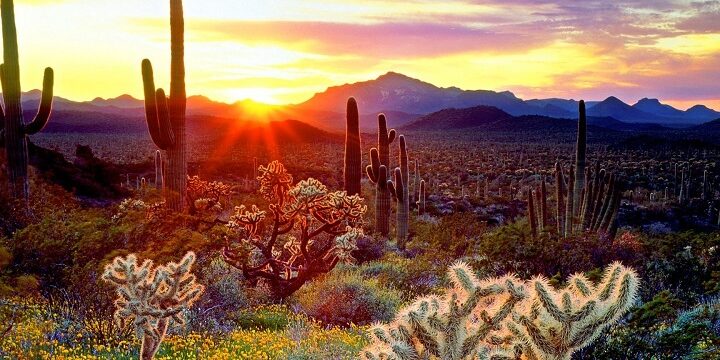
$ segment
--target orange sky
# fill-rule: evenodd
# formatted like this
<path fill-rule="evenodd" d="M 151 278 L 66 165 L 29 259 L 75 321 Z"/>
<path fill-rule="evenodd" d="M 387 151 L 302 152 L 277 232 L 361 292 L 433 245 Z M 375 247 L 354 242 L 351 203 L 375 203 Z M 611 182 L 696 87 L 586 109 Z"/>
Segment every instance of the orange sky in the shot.
<path fill-rule="evenodd" d="M 329 86 L 371 79 L 390 70 L 443 86 L 456 86 L 466 89 L 509 90 L 524 98 L 553 97 L 600 100 L 612 94 L 631 104 L 643 97 L 655 97 L 684 109 L 700 102 L 720 109 L 720 5 L 715 1 L 701 2 L 664 0 L 588 1 L 512 0 L 420 0 L 400 1 L 366 0 L 185 0 L 187 28 L 187 91 L 228 102 L 247 98 L 270 103 L 299 103 Z M 141 97 L 140 61 L 147 56 L 155 63 L 157 83 L 166 86 L 169 67 L 168 0 L 16 0 L 23 86 L 25 90 L 40 87 L 43 67 L 52 66 L 56 71 L 56 95 L 77 100 L 116 96 L 125 93 Z"/>

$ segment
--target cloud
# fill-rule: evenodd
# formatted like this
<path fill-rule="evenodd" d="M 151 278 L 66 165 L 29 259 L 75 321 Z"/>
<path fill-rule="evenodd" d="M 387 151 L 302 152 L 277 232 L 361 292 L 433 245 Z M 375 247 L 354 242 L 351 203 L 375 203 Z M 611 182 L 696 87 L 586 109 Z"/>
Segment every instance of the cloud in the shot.
<path fill-rule="evenodd" d="M 296 50 L 336 56 L 341 55 L 359 55 L 371 57 L 398 58 L 445 55 L 470 51 L 505 52 L 516 52 L 525 51 L 549 43 L 552 39 L 530 32 L 516 32 L 506 28 L 502 32 L 481 28 L 472 28 L 465 25 L 403 22 L 368 24 L 298 21 L 241 21 L 189 20 L 188 25 L 188 32 L 195 32 L 202 41 L 234 41 L 245 44 L 275 44 Z M 154 21 L 142 20 L 138 22 L 144 26 L 161 26 Z"/>

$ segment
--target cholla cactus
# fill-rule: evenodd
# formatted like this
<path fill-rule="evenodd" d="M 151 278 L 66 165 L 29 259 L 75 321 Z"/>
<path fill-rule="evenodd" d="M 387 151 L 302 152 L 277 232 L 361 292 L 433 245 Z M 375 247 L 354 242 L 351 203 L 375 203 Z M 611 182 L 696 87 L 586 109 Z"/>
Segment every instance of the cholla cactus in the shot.
<path fill-rule="evenodd" d="M 266 166 L 260 166 L 258 179 L 261 185 L 260 193 L 271 203 L 267 212 L 254 205 L 250 208 L 243 206 L 237 207 L 227 226 L 237 234 L 238 238 L 227 242 L 222 254 L 229 264 L 243 271 L 244 277 L 254 283 L 261 279 L 268 281 L 275 299 L 284 299 L 316 276 L 331 271 L 339 261 L 352 261 L 351 253 L 355 248 L 355 241 L 362 236 L 362 217 L 366 210 L 362 199 L 356 195 L 348 196 L 345 191 L 330 192 L 324 184 L 312 178 L 292 184 L 293 180 L 281 163 L 275 161 Z"/>
<path fill-rule="evenodd" d="M 200 297 L 204 290 L 203 286 L 195 282 L 195 276 L 190 272 L 196 258 L 194 252 L 188 252 L 179 263 L 171 262 L 165 265 L 154 267 L 152 260 L 146 260 L 139 265 L 136 255 L 132 254 L 125 257 L 116 257 L 112 263 L 106 266 L 102 279 L 116 286 L 118 297 L 115 301 L 116 311 L 115 316 L 117 321 L 124 324 L 133 322 L 138 337 L 142 339 L 142 344 L 140 356 L 141 360 L 152 359 L 156 353 L 169 327 L 175 324 L 180 325 L 184 324 L 183 311 L 187 309 Z"/>
<path fill-rule="evenodd" d="M 539 277 L 529 281 L 522 281 L 513 275 L 480 281 L 466 264 L 459 262 L 450 267 L 449 276 L 453 285 L 442 294 L 421 297 L 399 312 L 394 321 L 386 325 L 375 325 L 369 329 L 371 344 L 361 351 L 361 358 L 369 360 L 382 359 L 440 359 L 444 360 L 487 359 L 566 360 L 576 351 L 588 345 L 628 310 L 635 300 L 639 281 L 634 271 L 616 263 L 608 267 L 601 282 L 596 286 L 581 274 L 571 276 L 568 288 L 557 291 L 551 288 L 546 279 Z"/>
<path fill-rule="evenodd" d="M 197 176 L 187 177 L 187 200 L 190 214 L 194 214 L 199 211 L 208 210 L 214 210 L 218 211 L 222 210 L 222 205 L 221 200 L 230 196 L 231 194 L 231 186 L 216 181 L 210 182 L 202 180 Z"/>
<path fill-rule="evenodd" d="M 409 306 L 401 310 L 393 322 L 387 325 L 374 325 L 369 331 L 372 341 L 371 345 L 361 351 L 361 357 L 368 360 L 383 359 L 440 359 L 447 360 L 505 358 L 511 359 L 515 357 L 515 346 L 512 335 L 504 325 L 518 303 L 527 297 L 527 293 L 521 280 L 513 276 L 480 281 L 466 264 L 458 262 L 448 270 L 452 285 L 443 295 L 433 295 L 417 299 Z"/>
<path fill-rule="evenodd" d="M 625 314 L 635 301 L 639 284 L 638 276 L 633 270 L 625 267 L 619 263 L 614 263 L 606 269 L 603 278 L 597 286 L 593 285 L 583 274 L 575 274 L 570 278 L 568 287 L 559 291 L 552 289 L 547 280 L 541 277 L 531 280 L 527 286 L 533 290 L 531 301 L 526 308 L 520 309 L 513 314 L 513 321 L 507 326 L 525 346 L 526 357 L 533 359 L 560 360 L 569 360 L 574 352 L 587 346 L 606 330 L 605 329 Z"/>

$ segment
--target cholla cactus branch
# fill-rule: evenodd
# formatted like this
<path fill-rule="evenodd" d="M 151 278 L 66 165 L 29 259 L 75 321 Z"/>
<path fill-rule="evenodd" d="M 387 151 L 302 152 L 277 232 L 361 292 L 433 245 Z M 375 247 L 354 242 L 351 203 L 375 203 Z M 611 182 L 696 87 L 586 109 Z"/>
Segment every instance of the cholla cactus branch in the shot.
<path fill-rule="evenodd" d="M 150 259 L 139 264 L 136 255 L 132 254 L 125 257 L 116 257 L 112 263 L 106 266 L 102 278 L 115 286 L 118 297 L 115 301 L 116 311 L 115 316 L 117 321 L 123 324 L 133 322 L 138 337 L 142 339 L 141 360 L 152 359 L 156 353 L 169 327 L 174 324 L 183 325 L 184 321 L 182 311 L 186 310 L 200 297 L 204 290 L 203 286 L 195 282 L 195 276 L 190 272 L 197 256 L 192 252 L 188 252 L 179 263 L 171 262 L 165 265 L 155 267 Z"/>
<path fill-rule="evenodd" d="M 466 264 L 458 262 L 449 269 L 449 276 L 453 286 L 443 294 L 422 297 L 400 312 L 392 323 L 385 325 L 375 325 L 370 330 L 372 344 L 361 352 L 362 359 L 447 359 L 451 360 L 489 358 L 515 358 L 515 345 L 509 341 L 511 334 L 503 325 L 512 313 L 512 309 L 527 296 L 524 286 L 520 280 L 513 276 L 483 281 L 478 280 Z"/>
<path fill-rule="evenodd" d="M 218 211 L 222 210 L 222 198 L 228 198 L 231 194 L 231 187 L 220 182 L 216 181 L 210 182 L 202 180 L 197 176 L 187 177 L 187 194 L 186 198 L 190 214 L 195 214 L 199 211 L 209 210 L 213 209 Z"/>
<path fill-rule="evenodd" d="M 231 265 L 243 271 L 244 276 L 254 284 L 262 279 L 268 282 L 275 298 L 282 299 L 292 294 L 308 281 L 320 274 L 330 272 L 339 261 L 352 261 L 351 252 L 355 250 L 355 241 L 364 235 L 361 228 L 363 215 L 367 209 L 359 195 L 348 196 L 345 191 L 330 192 L 320 181 L 311 178 L 292 185 L 292 177 L 279 162 L 275 161 L 266 166 L 260 166 L 258 179 L 261 185 L 260 193 L 270 202 L 269 210 L 261 210 L 254 204 L 249 210 L 244 206 L 237 207 L 227 226 L 234 231 L 237 237 L 228 242 L 223 250 L 224 259 Z"/>
<path fill-rule="evenodd" d="M 529 281 L 523 281 L 512 275 L 497 279 L 479 281 L 466 264 L 459 262 L 450 267 L 449 276 L 453 285 L 442 294 L 418 298 L 409 306 L 401 310 L 393 322 L 386 325 L 376 324 L 369 329 L 371 344 L 361 351 L 361 359 L 485 359 L 568 360 L 575 351 L 588 345 L 628 310 L 635 300 L 638 288 L 638 278 L 634 271 L 616 263 L 608 267 L 602 280 L 598 285 L 593 285 L 584 275 L 576 274 L 569 279 L 567 288 L 557 291 L 551 288 L 546 279 L 539 277 Z"/>
<path fill-rule="evenodd" d="M 618 263 L 614 263 L 607 268 L 603 278 L 597 286 L 593 285 L 584 275 L 576 274 L 569 279 L 567 288 L 557 291 L 551 288 L 546 279 L 538 278 L 531 280 L 529 285 L 534 291 L 531 301 L 525 309 L 521 309 L 513 315 L 513 320 L 508 326 L 515 336 L 527 346 L 525 351 L 537 359 L 560 360 L 570 359 L 574 352 L 587 346 L 593 341 L 609 326 L 620 318 L 632 305 L 636 299 L 639 283 L 638 275 L 631 269 L 625 267 Z"/>

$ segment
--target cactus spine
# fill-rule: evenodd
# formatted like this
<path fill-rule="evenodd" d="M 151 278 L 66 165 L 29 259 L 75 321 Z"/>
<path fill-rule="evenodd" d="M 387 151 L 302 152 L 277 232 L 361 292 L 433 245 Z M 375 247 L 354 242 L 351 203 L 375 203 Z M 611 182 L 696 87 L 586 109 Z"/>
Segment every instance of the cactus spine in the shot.
<path fill-rule="evenodd" d="M 351 97 L 347 102 L 345 151 L 344 170 L 344 182 L 345 190 L 348 195 L 359 195 L 361 191 L 362 163 L 361 158 L 361 148 L 359 126 L 359 113 L 357 103 L 355 99 Z"/>
<path fill-rule="evenodd" d="M 152 64 L 148 59 L 142 60 L 142 71 L 144 87 L 146 116 L 149 131 L 152 139 L 158 148 L 167 152 L 167 172 L 165 176 L 166 188 L 170 193 L 166 195 L 168 207 L 177 211 L 182 211 L 185 204 L 187 181 L 186 124 L 185 118 L 186 108 L 185 74 L 184 55 L 184 24 L 182 0 L 170 0 L 171 44 L 171 74 L 170 95 L 168 99 L 163 89 L 155 89 Z"/>
<path fill-rule="evenodd" d="M 420 180 L 419 192 L 418 197 L 418 203 L 417 203 L 419 215 L 423 215 L 425 213 L 426 189 L 426 184 L 424 180 Z"/>
<path fill-rule="evenodd" d="M 387 168 L 385 165 L 381 165 L 378 150 L 374 148 L 370 151 L 371 164 L 366 167 L 367 174 L 371 182 L 376 185 L 375 210 L 375 223 L 376 231 L 382 235 L 387 236 L 389 232 L 390 193 L 387 184 Z"/>
<path fill-rule="evenodd" d="M 388 186 L 391 193 L 397 202 L 397 220 L 396 227 L 398 248 L 404 249 L 408 234 L 409 212 L 409 174 L 408 157 L 406 143 L 404 136 L 400 134 L 399 138 L 400 160 L 400 167 L 395 169 L 395 176 L 394 183 L 388 179 Z"/>
<path fill-rule="evenodd" d="M 25 124 L 22 107 L 19 62 L 19 53 L 15 21 L 14 4 L 12 0 L 2 0 L 0 7 L 2 22 L 4 63 L 0 66 L 0 73 L 4 105 L 0 112 L 0 143 L 4 145 L 7 161 L 7 167 L 9 191 L 14 198 L 28 200 L 29 196 L 28 169 L 28 135 L 33 135 L 41 131 L 48 122 L 52 108 L 54 77 L 54 72 L 52 68 L 46 68 L 44 72 L 43 87 L 41 101 L 37 114 L 31 123 Z"/>

